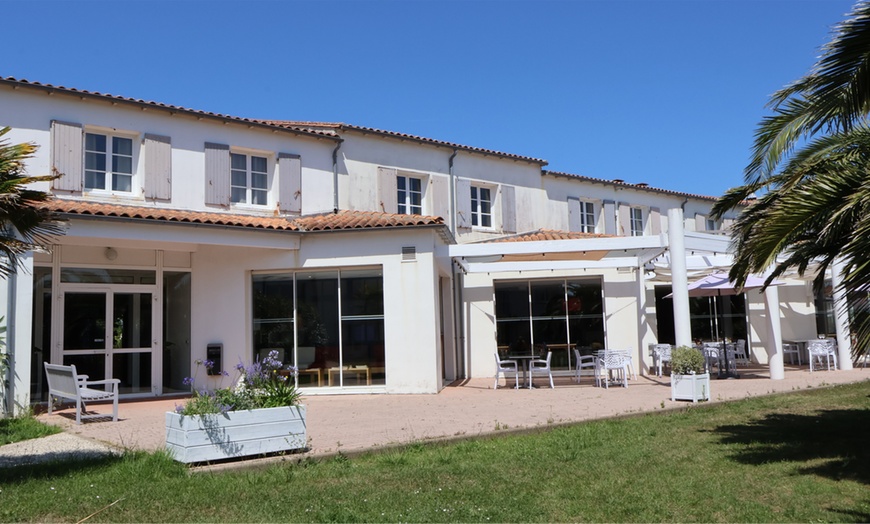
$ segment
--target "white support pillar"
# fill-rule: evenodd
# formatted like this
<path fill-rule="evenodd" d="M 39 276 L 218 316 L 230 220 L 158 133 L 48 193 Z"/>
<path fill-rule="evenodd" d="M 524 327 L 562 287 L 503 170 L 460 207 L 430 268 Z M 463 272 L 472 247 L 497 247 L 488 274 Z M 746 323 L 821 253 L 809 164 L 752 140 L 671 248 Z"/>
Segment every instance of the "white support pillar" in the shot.
<path fill-rule="evenodd" d="M 5 299 L 3 303 L 6 309 L 2 313 L 6 327 L 5 340 L 5 350 L 9 357 L 9 369 L 8 374 L 9 386 L 0 397 L 5 404 L 0 412 L 5 412 L 14 416 L 26 413 L 30 407 L 31 357 L 33 275 L 33 262 L 32 253 L 20 256 L 20 264 L 16 271 L 5 280 Z"/>
<path fill-rule="evenodd" d="M 637 367 L 644 375 L 644 354 L 645 341 L 647 330 L 647 315 L 646 317 L 647 306 L 645 276 L 645 271 L 643 265 L 636 269 L 637 294 L 637 308 L 638 328 L 637 332 L 638 336 L 638 345 L 637 350 L 633 358 L 637 363 Z"/>
<path fill-rule="evenodd" d="M 774 380 L 780 380 L 785 378 L 784 371 L 784 364 L 782 348 L 781 322 L 780 315 L 780 304 L 778 290 L 778 286 L 770 286 L 764 291 L 765 303 L 765 310 L 767 318 L 768 332 L 764 345 L 767 352 L 769 364 L 770 378 Z"/>
<path fill-rule="evenodd" d="M 841 370 L 853 370 L 851 352 L 851 333 L 848 315 L 848 309 L 847 298 L 841 287 L 844 265 L 840 259 L 836 259 L 832 265 L 832 280 L 836 335 L 838 350 L 838 362 Z"/>
<path fill-rule="evenodd" d="M 687 268 L 684 233 L 683 211 L 679 208 L 668 209 L 668 231 L 673 303 L 674 315 L 675 341 L 677 346 L 692 346 L 689 304 Z"/>

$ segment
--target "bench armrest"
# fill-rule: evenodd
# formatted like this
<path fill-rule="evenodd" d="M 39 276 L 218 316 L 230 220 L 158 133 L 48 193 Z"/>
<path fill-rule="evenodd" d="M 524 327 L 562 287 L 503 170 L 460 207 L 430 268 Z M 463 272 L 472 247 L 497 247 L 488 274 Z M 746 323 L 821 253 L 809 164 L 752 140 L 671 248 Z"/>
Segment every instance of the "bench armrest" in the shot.
<path fill-rule="evenodd" d="M 106 380 L 86 381 L 82 381 L 81 386 L 87 387 L 93 385 L 105 384 L 107 385 L 111 384 L 115 389 L 119 385 L 120 381 L 119 379 L 104 379 Z"/>

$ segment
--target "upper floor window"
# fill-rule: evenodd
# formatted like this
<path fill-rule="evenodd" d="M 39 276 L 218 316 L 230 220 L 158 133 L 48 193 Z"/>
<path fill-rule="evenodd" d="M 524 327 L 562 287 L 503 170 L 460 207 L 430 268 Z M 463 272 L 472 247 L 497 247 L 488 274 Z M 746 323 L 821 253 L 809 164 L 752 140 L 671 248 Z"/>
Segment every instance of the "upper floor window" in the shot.
<path fill-rule="evenodd" d="M 706 219 L 706 230 L 709 231 L 714 231 L 718 230 L 718 227 L 716 221 L 710 218 Z"/>
<path fill-rule="evenodd" d="M 631 236 L 641 236 L 644 234 L 644 230 L 642 212 L 642 208 L 630 208 L 630 222 Z"/>
<path fill-rule="evenodd" d="M 235 203 L 259 205 L 268 205 L 268 159 L 264 157 L 235 153 L 231 153 L 231 202 Z"/>
<path fill-rule="evenodd" d="M 132 192 L 133 184 L 133 142 L 131 138 L 93 133 L 85 133 L 84 155 L 85 159 L 85 174 L 84 189 L 89 190 L 108 190 L 122 192 Z"/>
<path fill-rule="evenodd" d="M 397 212 L 400 214 L 423 214 L 422 199 L 423 195 L 422 190 L 422 179 L 403 175 L 397 175 Z"/>
<path fill-rule="evenodd" d="M 491 192 L 489 188 L 475 186 L 471 186 L 471 222 L 473 227 L 483 227 L 488 228 L 492 227 L 492 207 Z"/>
<path fill-rule="evenodd" d="M 580 211 L 579 215 L 580 219 L 580 231 L 586 233 L 595 233 L 595 223 L 594 204 L 591 202 L 584 202 L 582 201 L 579 203 L 580 207 Z"/>

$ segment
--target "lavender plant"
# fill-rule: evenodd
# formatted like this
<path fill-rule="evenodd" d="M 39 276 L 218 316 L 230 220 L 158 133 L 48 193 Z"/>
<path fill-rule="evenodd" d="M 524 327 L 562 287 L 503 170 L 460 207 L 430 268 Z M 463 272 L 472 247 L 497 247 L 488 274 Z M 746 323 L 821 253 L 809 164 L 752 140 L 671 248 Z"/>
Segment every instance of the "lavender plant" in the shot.
<path fill-rule="evenodd" d="M 278 352 L 273 350 L 262 360 L 257 360 L 247 367 L 241 360 L 236 366 L 237 376 L 233 386 L 223 387 L 223 380 L 230 375 L 225 371 L 221 372 L 221 385 L 213 390 L 195 388 L 201 367 L 208 371 L 213 369 L 214 362 L 207 360 L 197 360 L 195 374 L 184 379 L 184 384 L 192 386 L 192 398 L 183 405 L 176 405 L 176 412 L 182 415 L 224 414 L 229 411 L 297 405 L 299 401 L 300 394 L 295 385 L 296 367 L 291 365 L 284 365 L 278 358 Z"/>

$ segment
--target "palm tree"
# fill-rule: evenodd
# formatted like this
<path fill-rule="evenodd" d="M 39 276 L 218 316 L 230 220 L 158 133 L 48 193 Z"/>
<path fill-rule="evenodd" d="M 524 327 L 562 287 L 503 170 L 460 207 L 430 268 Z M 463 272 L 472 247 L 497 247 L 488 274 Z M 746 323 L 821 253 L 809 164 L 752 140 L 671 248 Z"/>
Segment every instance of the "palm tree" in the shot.
<path fill-rule="evenodd" d="M 870 128 L 866 119 L 870 111 L 870 2 L 861 1 L 854 7 L 847 20 L 837 26 L 831 41 L 822 48 L 822 56 L 808 74 L 774 94 L 769 104 L 775 114 L 763 119 L 757 129 L 750 163 L 745 170 L 744 185 L 727 191 L 714 206 L 713 215 L 719 219 L 727 211 L 747 202 L 757 192 L 763 196 L 751 201 L 732 226 L 735 261 L 730 273 L 731 279 L 741 286 L 750 273 L 773 269 L 766 284 L 789 269 L 796 269 L 802 275 L 813 261 L 820 264 L 815 283 L 817 289 L 824 285 L 825 271 L 836 257 L 845 263 L 843 290 L 851 297 L 870 292 Z M 853 302 L 853 329 L 858 339 L 852 350 L 857 356 L 870 348 L 870 307 L 867 300 Z"/>
<path fill-rule="evenodd" d="M 0 278 L 5 278 L 16 271 L 19 266 L 21 256 L 30 251 L 46 250 L 52 236 L 62 233 L 61 226 L 51 212 L 40 204 L 51 197 L 44 192 L 25 188 L 29 183 L 54 180 L 58 175 L 30 177 L 24 174 L 25 161 L 33 156 L 38 146 L 29 143 L 11 144 L 3 137 L 10 132 L 10 127 L 0 128 Z"/>

